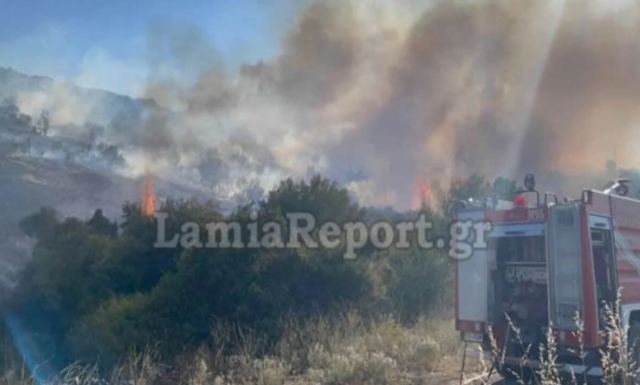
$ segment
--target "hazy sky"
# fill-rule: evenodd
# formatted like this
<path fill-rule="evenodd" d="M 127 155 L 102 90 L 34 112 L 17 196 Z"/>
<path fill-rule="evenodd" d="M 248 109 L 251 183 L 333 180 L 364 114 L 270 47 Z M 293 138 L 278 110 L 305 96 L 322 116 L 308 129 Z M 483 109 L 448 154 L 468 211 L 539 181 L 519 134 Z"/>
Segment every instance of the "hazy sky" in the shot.
<path fill-rule="evenodd" d="M 132 1 L 124 0 L 0 0 L 0 66 L 9 67 L 31 74 L 38 74 L 71 80 L 86 86 L 109 89 L 118 92 L 134 94 L 144 85 L 149 65 L 149 36 L 152 31 L 171 29 L 196 31 L 204 37 L 228 67 L 233 67 L 239 63 L 268 59 L 278 52 L 282 35 L 292 23 L 304 1 L 288 0 L 250 0 L 244 1 L 222 0 L 207 0 L 161 1 L 147 0 Z"/>

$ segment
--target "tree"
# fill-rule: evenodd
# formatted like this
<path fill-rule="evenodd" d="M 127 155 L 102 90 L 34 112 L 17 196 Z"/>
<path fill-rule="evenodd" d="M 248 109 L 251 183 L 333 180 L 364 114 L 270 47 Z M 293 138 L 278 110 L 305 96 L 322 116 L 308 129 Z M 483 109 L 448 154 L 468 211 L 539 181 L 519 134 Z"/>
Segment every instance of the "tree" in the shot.
<path fill-rule="evenodd" d="M 492 191 L 494 196 L 499 199 L 508 200 L 513 199 L 513 196 L 518 190 L 516 181 L 508 178 L 503 177 L 499 177 L 494 180 L 493 185 Z"/>
<path fill-rule="evenodd" d="M 313 215 L 318 225 L 328 221 L 336 222 L 338 224 L 360 220 L 364 218 L 365 211 L 354 202 L 346 189 L 342 188 L 335 182 L 317 175 L 308 182 L 301 180 L 296 182 L 290 178 L 280 183 L 278 187 L 270 192 L 267 198 L 260 206 L 260 217 L 271 220 L 278 220 L 282 222 L 284 228 L 286 229 L 286 215 L 292 213 L 307 213 Z"/>
<path fill-rule="evenodd" d="M 490 184 L 482 175 L 474 174 L 466 178 L 454 180 L 450 185 L 448 190 L 440 195 L 441 206 L 446 216 L 450 217 L 459 209 L 475 202 L 480 202 L 487 197 L 491 195 L 492 189 Z"/>
<path fill-rule="evenodd" d="M 43 240 L 47 239 L 53 235 L 54 229 L 59 224 L 58 214 L 55 210 L 49 207 L 43 207 L 36 213 L 26 217 L 20 222 L 20 226 L 26 235 Z"/>
<path fill-rule="evenodd" d="M 103 211 L 100 209 L 96 209 L 94 214 L 91 218 L 87 223 L 90 228 L 97 233 L 100 234 L 112 237 L 116 237 L 118 227 L 116 223 L 110 221 L 103 215 Z"/>

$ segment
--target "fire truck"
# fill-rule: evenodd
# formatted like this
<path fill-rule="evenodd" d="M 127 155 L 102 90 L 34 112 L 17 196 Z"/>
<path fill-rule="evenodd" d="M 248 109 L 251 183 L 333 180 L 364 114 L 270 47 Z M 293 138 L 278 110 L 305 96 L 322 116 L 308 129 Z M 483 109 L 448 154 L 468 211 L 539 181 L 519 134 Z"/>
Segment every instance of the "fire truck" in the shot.
<path fill-rule="evenodd" d="M 500 351 L 500 360 L 496 364 L 497 370 L 505 377 L 512 377 L 523 369 L 534 370 L 540 365 L 538 348 L 545 345 L 547 331 L 551 330 L 557 344 L 558 366 L 561 374 L 573 373 L 578 378 L 598 379 L 602 374 L 599 352 L 605 343 L 606 309 L 616 303 L 622 323 L 629 331 L 629 342 L 640 338 L 640 201 L 628 197 L 628 180 L 618 180 L 606 191 L 584 190 L 577 200 L 559 199 L 551 193 L 541 194 L 535 189 L 535 179 L 529 174 L 525 180 L 526 190 L 517 194 L 511 204 L 486 204 L 480 207 L 458 210 L 457 221 L 490 221 L 492 228 L 486 237 L 486 248 L 475 248 L 471 257 L 456 262 L 456 327 L 464 341 L 481 343 L 486 352 L 491 349 L 489 332 Z M 617 301 L 619 287 L 621 299 Z"/>

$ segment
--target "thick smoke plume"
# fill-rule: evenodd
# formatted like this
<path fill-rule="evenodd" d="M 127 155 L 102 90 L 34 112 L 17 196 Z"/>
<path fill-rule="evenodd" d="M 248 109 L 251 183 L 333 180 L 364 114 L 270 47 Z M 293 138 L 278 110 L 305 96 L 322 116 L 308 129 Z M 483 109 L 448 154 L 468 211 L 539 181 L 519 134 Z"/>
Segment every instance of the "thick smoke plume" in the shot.
<path fill-rule="evenodd" d="M 145 96 L 154 99 L 161 107 L 145 113 L 141 124 L 125 128 L 112 125 L 104 135 L 121 146 L 134 173 L 153 168 L 155 173 L 212 187 L 216 194 L 227 196 L 269 187 L 283 176 L 303 177 L 317 171 L 348 185 L 364 204 L 393 205 L 402 209 L 416 205 L 419 194 L 416 181 L 446 182 L 473 173 L 519 177 L 525 172 L 536 172 L 543 181 L 570 194 L 586 180 L 583 176 L 602 173 L 608 160 L 625 167 L 640 166 L 640 156 L 633 145 L 640 139 L 640 6 L 634 1 L 434 1 L 430 3 L 367 1 L 315 1 L 305 8 L 283 38 L 279 55 L 235 68 L 226 67 L 225 61 L 196 29 L 175 27 L 152 30 L 149 42 L 150 79 Z"/>

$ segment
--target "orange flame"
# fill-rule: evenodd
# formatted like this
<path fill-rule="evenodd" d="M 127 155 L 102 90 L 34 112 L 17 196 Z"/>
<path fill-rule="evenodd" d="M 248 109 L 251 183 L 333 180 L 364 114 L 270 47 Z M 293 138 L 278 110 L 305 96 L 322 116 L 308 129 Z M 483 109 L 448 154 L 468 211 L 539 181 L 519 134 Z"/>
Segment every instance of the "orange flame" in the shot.
<path fill-rule="evenodd" d="M 145 178 L 141 207 L 142 214 L 147 217 L 154 217 L 156 210 L 156 198 L 154 192 L 153 184 L 153 180 L 151 175 L 147 174 Z"/>
<path fill-rule="evenodd" d="M 417 202 L 420 207 L 432 207 L 433 203 L 433 191 L 431 187 L 427 182 L 422 179 L 418 179 L 416 183 L 418 196 L 419 201 Z"/>

